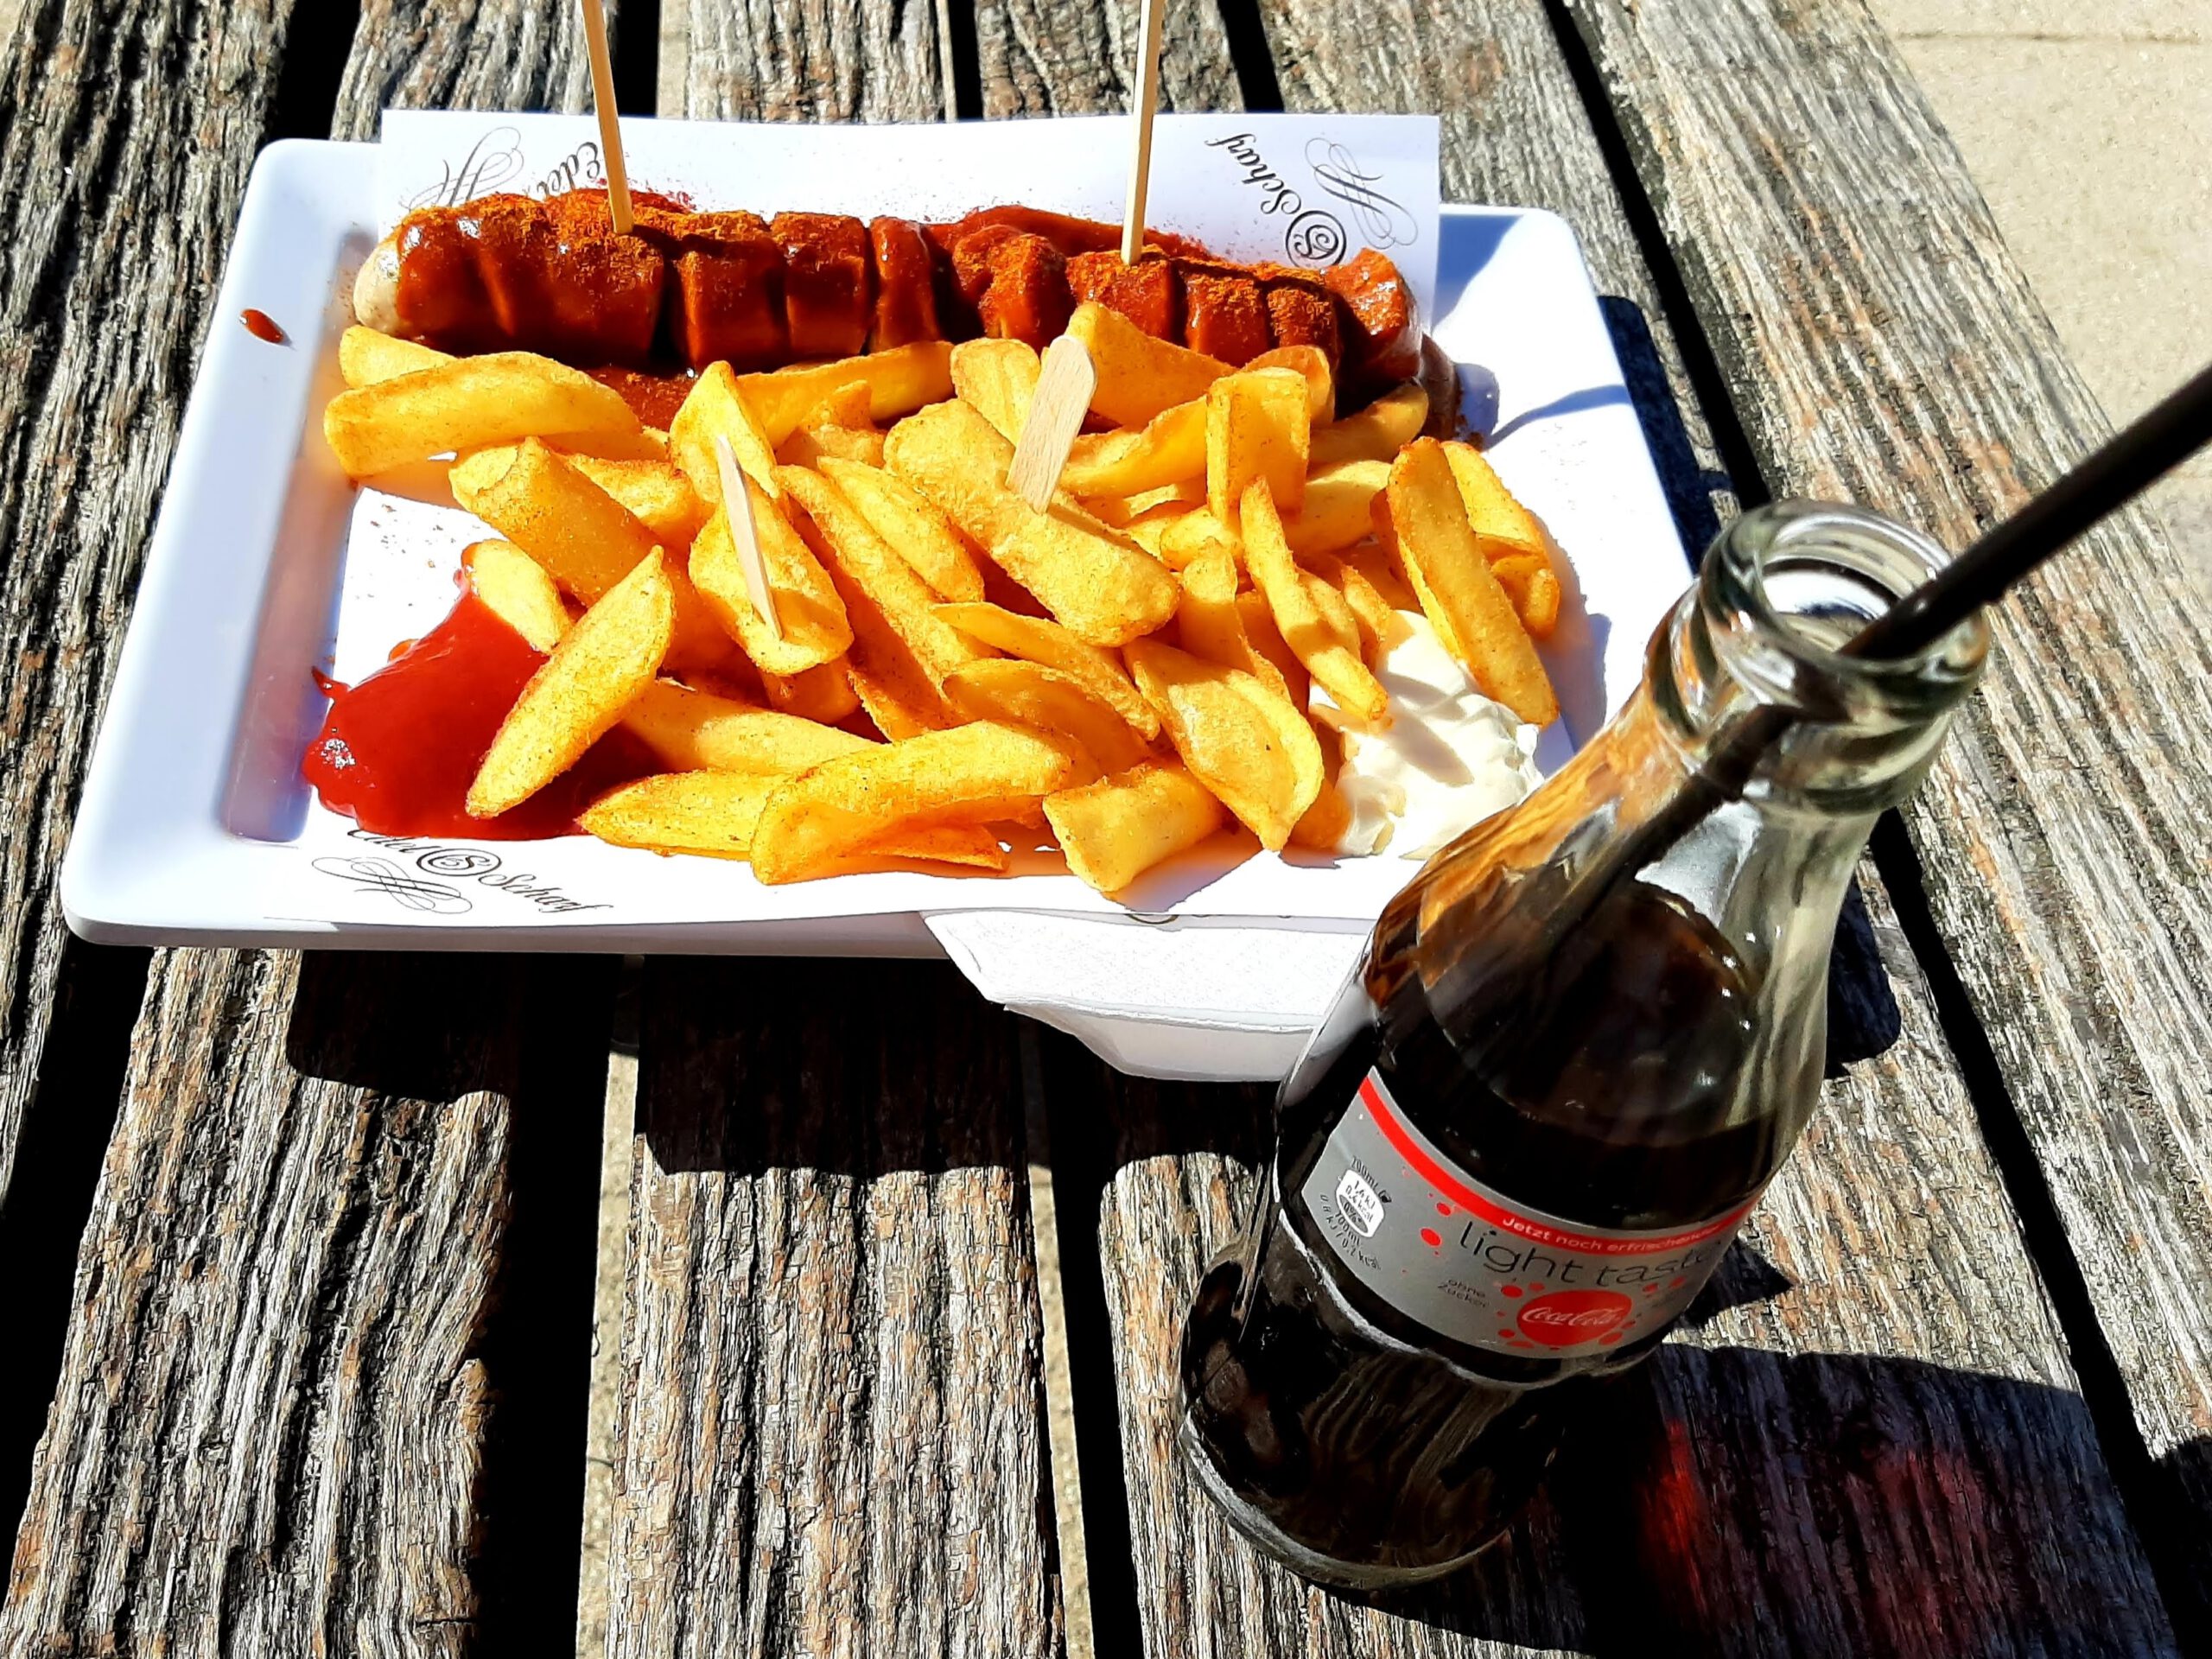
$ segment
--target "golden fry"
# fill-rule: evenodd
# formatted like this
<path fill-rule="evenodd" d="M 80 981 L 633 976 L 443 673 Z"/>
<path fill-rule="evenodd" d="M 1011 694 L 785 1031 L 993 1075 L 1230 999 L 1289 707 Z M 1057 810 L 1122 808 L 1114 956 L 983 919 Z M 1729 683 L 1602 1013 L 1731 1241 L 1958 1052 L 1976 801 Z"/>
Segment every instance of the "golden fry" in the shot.
<path fill-rule="evenodd" d="M 1316 735 L 1324 756 L 1325 782 L 1315 800 L 1291 832 L 1290 845 L 1321 852 L 1334 851 L 1351 821 L 1351 807 L 1338 784 L 1342 764 L 1342 735 L 1333 728 L 1317 722 Z"/>
<path fill-rule="evenodd" d="M 402 339 L 358 325 L 348 327 L 340 337 L 340 373 L 349 389 L 359 389 L 454 360 L 451 355 L 424 345 Z"/>
<path fill-rule="evenodd" d="M 998 658 L 969 664 L 947 677 L 944 691 L 955 709 L 970 720 L 998 721 L 1035 728 L 1076 742 L 1091 762 L 1093 777 L 1118 772 L 1146 758 L 1149 749 L 1116 710 L 1069 674 L 1020 658 Z"/>
<path fill-rule="evenodd" d="M 1186 766 L 1270 850 L 1280 850 L 1319 793 L 1325 779 L 1322 754 L 1310 723 L 1278 690 L 1254 677 L 1149 639 L 1135 641 L 1124 650 L 1137 683 L 1160 715 L 1164 728 Z"/>
<path fill-rule="evenodd" d="M 880 467 L 885 451 L 886 435 L 873 428 L 851 428 L 837 425 L 810 423 L 801 428 L 775 448 L 777 464 L 819 467 L 825 460 L 836 460 Z"/>
<path fill-rule="evenodd" d="M 873 426 L 873 391 L 865 380 L 853 380 L 842 385 L 821 400 L 802 421 L 801 427 L 826 426 L 855 429 Z"/>
<path fill-rule="evenodd" d="M 1290 370 L 1274 369 L 1236 373 L 1214 383 L 1207 393 L 1206 465 L 1209 509 L 1223 524 L 1234 527 L 1244 492 L 1255 479 L 1268 480 L 1279 511 L 1296 514 L 1304 500 L 1311 434 L 1306 380 Z"/>
<path fill-rule="evenodd" d="M 791 676 L 780 676 L 764 671 L 760 675 L 764 693 L 775 711 L 830 726 L 851 715 L 860 706 L 850 684 L 846 658 L 839 658 Z"/>
<path fill-rule="evenodd" d="M 849 596 L 855 590 L 876 607 L 935 687 L 954 669 L 992 652 L 936 615 L 937 596 L 829 478 L 800 468 L 785 468 L 779 472 L 778 483 L 804 513 L 803 528 L 815 531 L 815 545 L 840 579 L 839 587 Z"/>
<path fill-rule="evenodd" d="M 1276 347 L 1255 356 L 1242 366 L 1244 372 L 1273 368 L 1287 369 L 1303 375 L 1308 385 L 1308 414 L 1310 424 L 1317 429 L 1334 422 L 1336 387 L 1326 353 L 1319 346 L 1312 345 L 1294 345 Z"/>
<path fill-rule="evenodd" d="M 1226 822 L 1221 804 L 1184 766 L 1165 760 L 1149 760 L 1096 782 L 1046 796 L 1044 811 L 1073 874 L 1103 893 L 1121 891 L 1148 868 L 1209 838 Z"/>
<path fill-rule="evenodd" d="M 1471 674 L 1478 689 L 1526 721 L 1541 727 L 1557 717 L 1556 701 L 1543 667 L 1505 592 L 1479 550 L 1443 447 L 1434 439 L 1423 437 L 1408 446 L 1394 463 L 1384 499 L 1386 516 L 1408 576 L 1433 624 Z"/>
<path fill-rule="evenodd" d="M 1530 638 L 1540 641 L 1549 638 L 1557 629 L 1563 591 L 1548 556 L 1516 555 L 1496 559 L 1491 566 Z"/>
<path fill-rule="evenodd" d="M 471 817 L 491 818 L 522 803 L 571 766 L 620 720 L 626 708 L 651 684 L 668 652 L 674 627 L 674 600 L 660 551 L 656 549 L 572 626 L 526 685 L 495 734 L 467 795 L 466 808 Z"/>
<path fill-rule="evenodd" d="M 461 559 L 471 592 L 540 653 L 550 653 L 570 624 L 557 587 L 541 565 L 511 543 L 488 539 L 465 548 Z"/>
<path fill-rule="evenodd" d="M 1200 507 L 1185 512 L 1166 526 L 1160 535 L 1160 556 L 1171 569 L 1184 570 L 1194 561 L 1217 550 L 1225 553 L 1233 563 L 1241 563 L 1242 550 L 1236 535 L 1207 508 Z"/>
<path fill-rule="evenodd" d="M 1092 302 L 1077 306 L 1065 332 L 1082 340 L 1088 350 L 1096 378 L 1091 408 L 1118 426 L 1141 427 L 1168 407 L 1203 397 L 1211 383 L 1230 372 L 1227 364 L 1183 346 L 1152 337 L 1120 314 Z"/>
<path fill-rule="evenodd" d="M 1362 410 L 1313 433 L 1308 464 L 1314 470 L 1359 461 L 1389 462 L 1404 445 L 1421 435 L 1428 416 L 1428 396 L 1417 383 L 1406 382 Z"/>
<path fill-rule="evenodd" d="M 1310 689 L 1308 671 L 1283 639 L 1264 594 L 1254 588 L 1237 594 L 1236 602 L 1244 632 L 1252 650 L 1274 671 L 1272 676 L 1255 669 L 1252 671 L 1281 689 L 1287 700 L 1301 711 L 1308 706 Z"/>
<path fill-rule="evenodd" d="M 1389 480 L 1389 467 L 1380 461 L 1354 461 L 1314 470 L 1307 476 L 1304 502 L 1299 513 L 1284 518 L 1285 536 L 1294 553 L 1300 556 L 1337 552 L 1365 538 L 1372 530 L 1371 508 Z"/>
<path fill-rule="evenodd" d="M 950 369 L 955 394 L 975 408 L 1007 442 L 1018 443 L 1039 377 L 1041 360 L 1038 350 L 1020 340 L 987 338 L 965 341 L 952 347 Z"/>
<path fill-rule="evenodd" d="M 780 443 L 804 423 L 821 404 L 844 386 L 857 382 L 869 388 L 869 421 L 881 423 L 952 396 L 949 342 L 927 340 L 856 358 L 736 377 L 736 385 L 758 417 L 771 445 Z"/>
<path fill-rule="evenodd" d="M 716 362 L 701 372 L 671 423 L 669 435 L 671 456 L 709 508 L 721 505 L 722 494 L 716 437 L 727 440 L 739 468 L 773 497 L 772 473 L 776 463 L 775 445 L 742 391 L 738 378 L 727 363 Z"/>
<path fill-rule="evenodd" d="M 615 461 L 584 454 L 569 456 L 571 464 L 642 522 L 664 548 L 689 548 L 709 516 L 710 509 L 692 486 L 685 474 L 671 462 L 653 461 Z"/>
<path fill-rule="evenodd" d="M 1207 467 L 1207 400 L 1201 398 L 1164 410 L 1143 427 L 1077 436 L 1060 480 L 1060 486 L 1078 498 L 1125 497 L 1205 478 Z"/>
<path fill-rule="evenodd" d="M 984 828 L 951 824 L 905 826 L 868 844 L 858 856 L 863 861 L 886 860 L 947 863 L 967 868 L 1002 873 L 1008 866 L 1008 855 L 995 835 Z"/>
<path fill-rule="evenodd" d="M 936 613 L 949 624 L 1011 657 L 1034 662 L 1065 673 L 1115 710 L 1147 742 L 1158 737 L 1161 729 L 1159 716 L 1130 680 L 1115 653 L 1089 644 L 1054 621 L 1007 611 L 989 603 L 939 605 Z"/>
<path fill-rule="evenodd" d="M 534 438 L 465 455 L 452 467 L 448 478 L 456 500 L 540 563 L 563 591 L 587 606 L 594 605 L 660 543 L 646 526 L 579 470 L 575 461 Z M 677 668 L 713 668 L 733 657 L 732 644 L 678 562 L 665 561 L 665 575 L 674 595 L 677 629 L 669 659 Z"/>
<path fill-rule="evenodd" d="M 745 476 L 754 533 L 781 631 L 779 638 L 755 609 L 727 514 L 718 506 L 693 546 L 690 568 L 699 593 L 728 632 L 761 671 L 789 677 L 836 658 L 851 645 L 854 631 L 837 588 L 780 505 L 753 479 Z"/>
<path fill-rule="evenodd" d="M 928 683 L 915 664 L 894 639 L 885 650 L 880 632 L 870 629 L 875 638 L 858 640 L 846 671 L 861 710 L 887 741 L 899 741 L 957 724 L 940 694 Z M 863 650 L 864 644 L 876 644 L 874 651 Z"/>
<path fill-rule="evenodd" d="M 1548 541 L 1537 518 L 1510 493 L 1482 451 L 1465 442 L 1448 442 L 1442 446 L 1465 508 L 1470 523 L 1486 559 L 1494 565 L 1502 558 L 1520 554 L 1548 560 Z"/>
<path fill-rule="evenodd" d="M 983 576 L 965 540 L 946 515 L 905 480 L 878 467 L 826 457 L 817 465 L 875 531 L 941 599 L 952 601 L 979 601 L 984 595 Z"/>
<path fill-rule="evenodd" d="M 825 760 L 868 747 L 868 740 L 830 725 L 703 692 L 666 680 L 657 680 L 644 690 L 622 717 L 625 728 L 645 742 L 662 766 L 674 772 L 708 771 L 791 775 Z"/>
<path fill-rule="evenodd" d="M 1267 480 L 1260 479 L 1249 487 L 1241 504 L 1247 563 L 1257 588 L 1265 594 L 1282 638 L 1338 707 L 1366 725 L 1384 725 L 1390 720 L 1387 694 L 1361 658 L 1357 628 L 1347 608 L 1339 618 L 1325 614 L 1323 592 L 1342 607 L 1342 598 L 1315 579 L 1316 593 L 1293 559 Z"/>
<path fill-rule="evenodd" d="M 1061 623 L 1096 645 L 1117 645 L 1157 628 L 1173 613 L 1177 596 L 1175 582 L 1157 560 L 1060 497 L 1041 514 L 1004 486 L 1013 447 L 967 404 L 957 401 L 929 409 L 898 425 L 886 448 L 889 465 L 959 524 L 1007 575 L 1029 589 Z"/>
<path fill-rule="evenodd" d="M 599 798 L 580 816 L 578 822 L 588 833 L 612 844 L 656 851 L 742 859 L 749 853 L 754 827 L 767 799 L 780 780 L 775 775 L 707 771 L 690 771 L 649 777 L 620 787 Z"/>
<path fill-rule="evenodd" d="M 454 359 L 340 393 L 325 409 L 324 431 L 328 444 L 351 477 L 362 478 L 448 453 L 544 435 L 607 432 L 620 436 L 637 434 L 642 424 L 620 395 L 578 371 L 529 353 L 501 353 Z"/>
<path fill-rule="evenodd" d="M 779 785 L 757 824 L 751 851 L 755 874 L 764 883 L 784 883 L 828 873 L 887 836 L 905 829 L 993 822 L 1070 784 L 1082 763 L 1068 747 L 1028 728 L 994 722 L 978 722 L 901 741 L 824 763 Z"/>

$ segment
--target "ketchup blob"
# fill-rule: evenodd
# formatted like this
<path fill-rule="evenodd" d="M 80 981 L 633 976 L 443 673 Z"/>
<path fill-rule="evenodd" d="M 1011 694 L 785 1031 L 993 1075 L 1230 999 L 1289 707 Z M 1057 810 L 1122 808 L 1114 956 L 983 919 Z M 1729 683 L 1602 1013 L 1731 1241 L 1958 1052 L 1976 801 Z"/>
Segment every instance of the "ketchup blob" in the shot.
<path fill-rule="evenodd" d="M 471 818 L 465 809 L 466 794 L 495 734 L 531 676 L 546 659 L 473 593 L 466 590 L 452 612 L 431 632 L 401 652 L 388 664 L 351 688 L 321 679 L 334 701 L 321 730 L 308 747 L 302 769 L 325 805 L 376 834 L 497 840 L 537 839 L 576 833 L 575 817 L 598 794 L 661 769 L 644 743 L 619 727 L 601 740 L 572 767 L 529 799 L 494 819 Z"/>

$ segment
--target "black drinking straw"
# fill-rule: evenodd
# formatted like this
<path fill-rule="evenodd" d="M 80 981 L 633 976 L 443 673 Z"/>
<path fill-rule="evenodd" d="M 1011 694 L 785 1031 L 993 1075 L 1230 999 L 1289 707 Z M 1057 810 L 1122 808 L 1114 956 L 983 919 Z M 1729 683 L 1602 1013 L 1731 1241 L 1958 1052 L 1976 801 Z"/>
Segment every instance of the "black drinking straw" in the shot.
<path fill-rule="evenodd" d="M 1862 658 L 1896 660 L 1925 651 L 1980 609 L 2001 599 L 2012 587 L 2212 440 L 2212 366 L 2207 367 L 1852 637 L 1839 654 Z M 1619 861 L 1609 861 L 1592 898 L 1619 877 L 1645 869 L 1711 812 L 1738 797 L 1767 753 L 1796 720 L 1793 711 L 1770 703 L 1741 718 L 1667 805 L 1631 835 Z"/>

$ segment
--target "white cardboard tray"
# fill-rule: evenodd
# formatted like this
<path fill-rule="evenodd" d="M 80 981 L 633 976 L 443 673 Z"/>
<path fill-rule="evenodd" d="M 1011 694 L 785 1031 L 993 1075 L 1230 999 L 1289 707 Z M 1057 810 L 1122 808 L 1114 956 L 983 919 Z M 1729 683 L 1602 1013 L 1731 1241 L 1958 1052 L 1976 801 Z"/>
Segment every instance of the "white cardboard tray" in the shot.
<path fill-rule="evenodd" d="M 306 947 L 952 956 L 988 995 L 1074 1031 L 1125 1069 L 1186 1077 L 1280 1076 L 1375 916 L 1418 867 L 1403 858 L 1243 860 L 1204 848 L 1148 876 L 1125 907 L 1060 872 L 980 878 L 886 872 L 765 888 L 741 863 L 657 857 L 577 837 L 542 842 L 387 842 L 322 809 L 300 777 L 299 760 L 325 709 L 314 671 L 365 672 L 397 639 L 421 632 L 451 604 L 453 556 L 480 531 L 454 512 L 442 545 L 413 517 L 407 537 L 378 535 L 379 499 L 353 490 L 321 440 L 321 407 L 340 386 L 334 359 L 353 274 L 378 234 L 377 147 L 296 141 L 271 145 L 257 163 L 62 875 L 64 912 L 79 935 L 101 942 Z M 1434 335 L 1460 363 L 1468 409 L 1505 481 L 1542 517 L 1572 566 L 1567 620 L 1546 653 L 1565 712 L 1537 752 L 1548 772 L 1593 732 L 1637 683 L 1645 639 L 1687 581 L 1687 564 L 1574 239 L 1563 220 L 1538 211 L 1447 207 L 1440 223 Z M 278 320 L 291 343 L 266 345 L 238 321 L 249 305 Z"/>

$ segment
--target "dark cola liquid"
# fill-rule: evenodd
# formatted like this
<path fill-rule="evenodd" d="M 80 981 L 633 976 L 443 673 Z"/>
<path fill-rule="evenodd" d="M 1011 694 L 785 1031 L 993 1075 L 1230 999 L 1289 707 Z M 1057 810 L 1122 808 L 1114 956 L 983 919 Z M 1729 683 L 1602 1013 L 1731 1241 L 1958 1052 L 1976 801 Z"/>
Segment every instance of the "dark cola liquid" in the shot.
<path fill-rule="evenodd" d="M 1727 941 L 1673 893 L 1634 881 L 1609 893 L 1566 937 L 1495 935 L 1502 959 L 1423 976 L 1413 903 L 1386 915 L 1363 981 L 1346 988 L 1367 1014 L 1332 1059 L 1317 1052 L 1287 1083 L 1279 1105 L 1277 1154 L 1246 1239 L 1205 1277 L 1185 1327 L 1182 1358 L 1185 1435 L 1203 1479 L 1236 1522 L 1313 1576 L 1371 1588 L 1444 1572 L 1498 1534 L 1529 1498 L 1556 1445 L 1602 1377 L 1649 1351 L 1664 1327 L 1595 1359 L 1496 1353 L 1453 1340 L 1399 1313 L 1345 1271 L 1300 1195 L 1306 1179 L 1372 1065 L 1403 1112 L 1462 1169 L 1518 1204 L 1597 1229 L 1652 1230 L 1700 1224 L 1745 1201 L 1773 1172 L 1793 1128 L 1782 1111 L 1748 1110 L 1755 986 Z"/>

